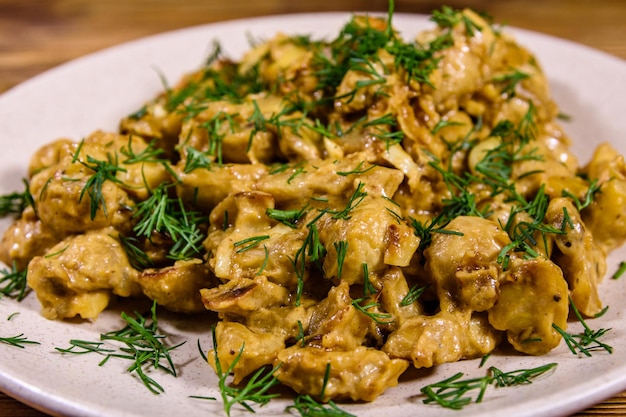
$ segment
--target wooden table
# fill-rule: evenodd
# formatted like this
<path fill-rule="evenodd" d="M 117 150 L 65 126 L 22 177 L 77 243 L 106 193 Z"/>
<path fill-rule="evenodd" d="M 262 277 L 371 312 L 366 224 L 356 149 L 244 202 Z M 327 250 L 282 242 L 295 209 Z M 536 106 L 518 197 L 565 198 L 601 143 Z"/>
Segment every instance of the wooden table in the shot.
<path fill-rule="evenodd" d="M 45 70 L 82 55 L 129 40 L 156 33 L 193 25 L 245 17 L 302 12 L 331 11 L 384 11 L 388 8 L 386 0 L 322 0 L 302 2 L 294 0 L 75 0 L 0 0 L 0 93 Z M 569 39 L 626 59 L 626 0 L 508 0 L 504 1 L 474 0 L 462 1 L 396 0 L 396 11 L 428 14 L 443 4 L 457 8 L 470 7 L 488 12 L 499 22 Z M 576 416 L 626 416 L 626 392 L 580 413 Z M 40 417 L 46 415 L 0 393 L 0 417 Z"/>

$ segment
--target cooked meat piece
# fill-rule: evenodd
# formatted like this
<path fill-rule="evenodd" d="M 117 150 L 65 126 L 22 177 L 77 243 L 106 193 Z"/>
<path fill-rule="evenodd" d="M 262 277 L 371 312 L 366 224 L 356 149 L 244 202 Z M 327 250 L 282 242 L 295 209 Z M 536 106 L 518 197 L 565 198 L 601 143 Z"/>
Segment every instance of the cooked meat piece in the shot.
<path fill-rule="evenodd" d="M 223 316 L 231 315 L 244 317 L 251 312 L 264 308 L 285 305 L 289 302 L 289 294 L 287 289 L 279 285 L 271 283 L 264 276 L 260 276 L 253 279 L 241 278 L 236 278 L 229 281 L 214 288 L 201 290 L 202 301 L 208 310 L 215 311 L 219 313 Z"/>
<path fill-rule="evenodd" d="M 235 322 L 222 321 L 216 325 L 215 330 L 217 349 L 217 358 L 224 373 L 236 359 L 236 364 L 233 369 L 233 381 L 236 385 L 244 378 L 261 367 L 273 364 L 278 354 L 285 347 L 283 334 L 275 332 L 255 332 L 242 324 Z M 210 350 L 207 357 L 209 363 L 216 371 L 216 351 Z"/>
<path fill-rule="evenodd" d="M 567 326 L 567 318 L 569 309 L 567 284 L 560 269 L 553 262 L 541 257 L 529 260 L 513 259 L 508 269 L 504 272 L 500 281 L 500 295 L 496 303 L 488 312 L 489 322 L 495 329 L 506 331 L 508 340 L 516 350 L 527 354 L 538 355 L 544 354 L 555 348 L 561 340 L 561 336 L 552 325 L 556 325 L 565 330 Z"/>
<path fill-rule="evenodd" d="M 17 270 L 21 271 L 26 269 L 30 260 L 36 256 L 42 255 L 59 241 L 57 237 L 37 218 L 32 208 L 24 210 L 20 218 L 11 224 L 4 234 L 0 243 L 0 261 L 12 266 L 14 263 Z"/>
<path fill-rule="evenodd" d="M 478 311 L 485 311 L 492 307 L 498 300 L 499 294 L 499 281 L 500 267 L 496 261 L 501 252 L 510 241 L 508 235 L 500 229 L 497 223 L 486 219 L 464 216 L 459 216 L 452 220 L 445 229 L 451 233 L 438 233 L 433 236 L 431 244 L 424 254 L 426 261 L 426 267 L 436 287 L 440 301 L 441 309 L 452 312 L 456 309 Z"/>
<path fill-rule="evenodd" d="M 578 310 L 591 318 L 602 310 L 602 304 L 598 292 L 598 286 L 606 271 L 606 261 L 602 251 L 596 245 L 592 235 L 583 222 L 580 215 L 570 200 L 566 198 L 557 198 L 551 200 L 548 207 L 545 221 L 563 233 L 556 233 L 551 236 L 556 246 L 555 250 L 551 257 L 557 265 L 559 265 L 568 284 L 571 298 Z"/>
<path fill-rule="evenodd" d="M 398 379 L 408 366 L 408 362 L 400 359 L 391 359 L 384 353 L 378 350 L 361 346 L 353 350 L 343 351 L 337 351 L 314 347 L 303 347 L 293 346 L 279 352 L 276 362 L 282 364 L 276 373 L 279 380 L 299 393 L 319 396 L 322 391 L 322 385 L 328 368 L 329 377 L 325 387 L 323 400 L 338 398 L 347 398 L 357 401 L 373 401 L 388 388 L 398 385 Z"/>
<path fill-rule="evenodd" d="M 207 266 L 199 259 L 194 260 L 178 261 L 174 265 L 156 269 L 147 269 L 138 274 L 137 281 L 143 293 L 149 298 L 156 301 L 160 305 L 171 311 L 186 313 L 192 313 L 206 311 L 200 295 L 200 289 L 215 287 L 218 283 Z"/>
<path fill-rule="evenodd" d="M 622 245 L 626 239 L 626 167 L 623 157 L 610 144 L 602 144 L 596 150 L 591 161 L 583 170 L 591 181 L 595 180 L 600 188 L 598 192 L 592 194 L 592 202 L 581 214 L 585 225 L 592 234 L 596 244 L 606 255 Z M 575 194 L 581 201 L 585 201 L 590 183 L 584 193 Z"/>
<path fill-rule="evenodd" d="M 34 289 L 42 306 L 42 316 L 51 319 L 71 318 L 78 316 L 84 319 L 96 318 L 101 311 L 105 309 L 114 295 L 125 297 L 141 295 L 141 290 L 136 281 L 138 272 L 130 266 L 126 254 L 119 241 L 115 238 L 116 234 L 114 230 L 107 228 L 69 237 L 55 245 L 42 256 L 37 256 L 30 262 L 27 275 L 28 285 Z"/>

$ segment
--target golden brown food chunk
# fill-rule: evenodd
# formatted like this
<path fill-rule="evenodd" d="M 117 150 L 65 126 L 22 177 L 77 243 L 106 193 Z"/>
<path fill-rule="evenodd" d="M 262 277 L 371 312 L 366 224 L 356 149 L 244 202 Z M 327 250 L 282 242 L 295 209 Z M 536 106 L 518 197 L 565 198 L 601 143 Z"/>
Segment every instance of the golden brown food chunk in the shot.
<path fill-rule="evenodd" d="M 42 316 L 51 319 L 60 319 L 78 316 L 84 319 L 96 318 L 101 311 L 105 309 L 113 295 L 125 297 L 140 295 L 141 291 L 136 281 L 138 272 L 131 267 L 123 248 L 115 236 L 115 231 L 108 228 L 68 237 L 50 249 L 45 255 L 33 258 L 28 267 L 28 285 L 34 289 L 42 306 Z"/>
<path fill-rule="evenodd" d="M 562 329 L 566 329 L 569 306 L 567 284 L 560 269 L 552 262 L 544 258 L 539 258 L 528 260 L 514 259 L 507 270 L 503 274 L 500 280 L 500 295 L 495 305 L 488 311 L 489 323 L 498 330 L 506 331 L 508 340 L 516 350 L 529 354 L 536 355 L 545 354 L 557 346 L 561 340 L 560 334 L 552 327 L 556 325 Z"/>
<path fill-rule="evenodd" d="M 236 277 L 252 278 L 261 274 L 265 276 L 271 281 L 290 288 L 296 285 L 296 278 L 292 270 L 292 261 L 306 236 L 284 224 L 276 222 L 269 217 L 267 212 L 275 207 L 273 195 L 261 192 L 245 192 L 232 195 L 212 212 L 213 223 L 219 218 L 222 224 L 226 215 L 233 226 L 224 231 L 220 228 L 213 229 L 203 244 L 209 253 L 208 262 L 216 276 L 223 280 L 230 280 Z"/>
<path fill-rule="evenodd" d="M 210 169 L 203 168 L 195 169 L 189 172 L 185 172 L 184 167 L 176 166 L 175 171 L 180 181 L 176 183 L 177 194 L 184 202 L 192 202 L 200 208 L 203 212 L 208 213 L 219 203 L 232 194 L 253 190 L 253 184 L 266 175 L 268 168 L 264 165 L 236 164 L 211 167 Z"/>
<path fill-rule="evenodd" d="M 404 321 L 398 329 L 390 334 L 382 350 L 393 358 L 399 358 L 410 360 L 416 368 L 431 367 L 444 363 L 484 356 L 494 350 L 502 339 L 501 334 L 488 323 L 484 314 L 458 311 L 451 313 L 442 311 L 432 316 L 423 315 L 415 316 Z"/>
<path fill-rule="evenodd" d="M 500 267 L 496 261 L 502 250 L 510 241 L 508 235 L 500 229 L 497 223 L 486 219 L 464 216 L 459 216 L 450 222 L 446 227 L 449 233 L 439 233 L 434 236 L 431 244 L 424 254 L 426 259 L 428 269 L 435 285 L 440 299 L 441 309 L 451 311 L 456 309 L 476 311 L 484 311 L 489 309 L 498 301 L 499 293 L 499 281 Z"/>
<path fill-rule="evenodd" d="M 55 235 L 62 238 L 71 234 L 113 226 L 123 230 L 129 228 L 131 213 L 129 207 L 133 204 L 126 192 L 113 182 L 106 181 L 90 194 L 88 181 L 95 175 L 93 170 L 78 163 L 72 163 L 71 149 L 67 149 L 70 153 L 65 154 L 63 162 L 41 171 L 31 179 L 31 191 L 37 203 L 37 213 L 39 218 Z"/>
<path fill-rule="evenodd" d="M 276 373 L 279 380 L 299 393 L 308 393 L 314 396 L 319 396 L 322 391 L 322 385 L 328 368 L 329 378 L 325 387 L 323 400 L 335 398 L 347 398 L 357 401 L 373 401 L 388 388 L 397 385 L 399 376 L 408 368 L 408 362 L 400 359 L 391 359 L 384 353 L 378 350 L 361 346 L 353 350 L 343 351 L 330 351 L 315 347 L 303 347 L 294 346 L 283 350 L 278 354 L 276 362 L 282 364 Z"/>
<path fill-rule="evenodd" d="M 581 213 L 586 226 L 591 232 L 597 245 L 607 254 L 622 245 L 626 239 L 626 167 L 623 157 L 610 144 L 602 144 L 596 150 L 591 161 L 583 170 L 591 181 L 596 180 L 600 188 L 598 193 L 593 194 L 593 199 L 590 206 Z M 578 198 L 584 201 L 585 196 L 581 194 Z"/>
<path fill-rule="evenodd" d="M 227 101 L 214 101 L 201 108 L 190 118 L 183 121 L 178 147 L 180 148 L 182 157 L 179 163 L 189 168 L 193 162 L 194 155 L 201 153 L 212 164 L 218 166 L 224 163 L 269 163 L 276 158 L 277 136 L 265 127 L 265 123 L 259 122 L 259 126 L 249 122 L 255 116 L 263 120 L 280 111 L 280 100 L 273 96 L 266 97 L 259 95 L 240 103 L 234 103 Z"/>
<path fill-rule="evenodd" d="M 135 113 L 124 118 L 120 122 L 120 133 L 141 137 L 147 140 L 155 140 L 158 148 L 163 149 L 167 158 L 171 158 L 174 153 L 174 147 L 178 141 L 178 137 L 181 127 L 183 116 L 182 114 L 172 110 L 172 109 L 167 101 L 166 94 L 162 94 L 158 99 L 144 106 Z"/>
<path fill-rule="evenodd" d="M 273 364 L 278 353 L 285 347 L 283 334 L 275 332 L 255 332 L 242 324 L 234 322 L 222 321 L 216 325 L 215 332 L 217 347 L 217 356 L 223 372 L 227 370 L 236 359 L 237 362 L 233 369 L 234 377 L 232 381 L 236 384 L 251 373 L 264 366 Z M 207 358 L 211 366 L 216 369 L 216 351 L 209 351 Z"/>
<path fill-rule="evenodd" d="M 251 312 L 264 308 L 284 305 L 288 303 L 289 294 L 287 289 L 279 285 L 271 283 L 263 276 L 258 276 L 253 279 L 241 278 L 235 278 L 220 286 L 212 289 L 202 289 L 201 294 L 202 300 L 205 306 L 208 310 L 215 311 L 223 315 L 245 316 Z"/>
<path fill-rule="evenodd" d="M 370 271 L 377 273 L 382 271 L 386 265 L 408 266 L 416 250 L 419 242 L 412 229 L 405 223 L 398 220 L 398 214 L 393 211 L 397 208 L 394 204 L 383 198 L 371 198 L 367 197 L 350 212 L 349 220 L 341 219 L 335 219 L 331 216 L 327 216 L 320 220 L 319 233 L 320 242 L 325 245 L 327 255 L 324 260 L 323 266 L 326 277 L 333 278 L 353 284 L 358 283 L 363 283 L 363 264 L 367 264 Z M 340 275 L 338 258 L 340 251 L 336 249 L 337 242 L 344 242 L 347 248 L 345 256 L 341 265 Z"/>
<path fill-rule="evenodd" d="M 29 162 L 28 175 L 29 179 L 42 170 L 58 163 L 67 146 L 71 146 L 74 141 L 64 138 L 43 145 L 32 155 Z"/>
<path fill-rule="evenodd" d="M 61 238 L 73 233 L 79 233 L 111 226 L 121 231 L 128 231 L 131 227 L 133 198 L 147 199 L 150 190 L 171 178 L 165 167 L 160 163 L 152 161 L 142 161 L 139 155 L 150 147 L 139 137 L 128 137 L 116 134 L 96 131 L 77 144 L 61 139 L 54 148 L 54 152 L 45 149 L 35 156 L 31 165 L 41 167 L 33 172 L 33 176 L 30 180 L 30 191 L 34 198 L 37 214 L 42 223 L 56 235 Z"/>
<path fill-rule="evenodd" d="M 330 350 L 349 350 L 354 349 L 362 344 L 368 331 L 368 323 L 372 320 L 356 309 L 349 294 L 349 287 L 345 281 L 331 289 L 327 297 L 313 308 L 307 332 L 306 342 L 308 346 L 314 346 Z"/>
<path fill-rule="evenodd" d="M 25 269 L 32 258 L 43 254 L 58 242 L 58 238 L 37 218 L 32 208 L 25 209 L 19 219 L 12 223 L 5 232 L 0 243 L 0 260 L 8 265 L 15 264 L 16 268 L 21 271 Z"/>
<path fill-rule="evenodd" d="M 557 198 L 551 200 L 548 207 L 545 220 L 563 233 L 555 233 L 552 238 L 556 246 L 551 258 L 561 269 L 568 284 L 571 298 L 576 307 L 584 314 L 591 317 L 600 312 L 603 307 L 598 292 L 598 286 L 606 270 L 606 260 L 601 250 L 596 246 L 592 235 L 583 222 L 580 215 L 570 200 L 566 198 Z"/>
<path fill-rule="evenodd" d="M 380 278 L 374 278 L 370 277 L 369 280 L 372 284 L 377 284 L 381 286 L 379 301 L 383 310 L 391 314 L 394 319 L 394 326 L 400 326 L 404 321 L 423 313 L 423 309 L 417 299 L 407 303 L 406 298 L 411 289 L 401 268 L 395 267 L 389 267 Z M 414 289 L 429 286 L 423 282 L 421 285 L 414 283 Z"/>
<path fill-rule="evenodd" d="M 407 320 L 395 331 L 389 336 L 382 350 L 393 358 L 402 358 L 411 361 L 416 368 L 431 367 L 444 363 L 457 361 L 462 359 L 467 347 L 466 335 L 468 320 L 470 313 L 457 312 L 453 313 L 443 311 L 433 316 L 420 315 Z"/>
<path fill-rule="evenodd" d="M 217 281 L 208 268 L 200 259 L 178 261 L 172 266 L 156 269 L 147 269 L 138 274 L 137 282 L 146 296 L 169 310 L 177 312 L 190 313 L 206 311 L 200 295 L 200 289 L 215 287 Z"/>

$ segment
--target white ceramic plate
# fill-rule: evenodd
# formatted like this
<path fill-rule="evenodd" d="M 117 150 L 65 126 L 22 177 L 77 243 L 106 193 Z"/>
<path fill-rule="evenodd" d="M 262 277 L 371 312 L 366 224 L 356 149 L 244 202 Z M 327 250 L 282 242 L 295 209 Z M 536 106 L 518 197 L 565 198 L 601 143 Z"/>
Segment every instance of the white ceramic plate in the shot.
<path fill-rule="evenodd" d="M 0 140 L 5 150 L 0 153 L 0 194 L 21 190 L 28 158 L 39 145 L 63 136 L 78 140 L 95 129 L 115 130 L 119 119 L 137 109 L 161 89 L 159 70 L 170 81 L 199 66 L 208 54 L 212 40 L 219 39 L 230 56 L 237 58 L 248 48 L 247 36 L 270 38 L 276 31 L 334 37 L 350 15 L 333 13 L 271 17 L 213 24 L 154 36 L 106 50 L 69 63 L 28 81 L 0 96 Z M 53 414 L 87 417 L 94 416 L 125 417 L 186 415 L 223 416 L 221 402 L 192 399 L 194 395 L 219 397 L 214 372 L 200 359 L 196 346 L 198 338 L 207 349 L 210 345 L 210 324 L 205 317 L 184 321 L 162 315 L 163 328 L 173 341 L 189 341 L 172 354 L 180 373 L 177 378 L 158 373 L 151 374 L 165 389 L 165 394 L 153 395 L 136 379 L 125 372 L 126 363 L 113 360 L 100 367 L 96 355 L 63 356 L 55 352 L 54 347 L 67 347 L 70 339 L 98 340 L 100 333 L 121 328 L 119 309 L 105 313 L 94 323 L 51 322 L 40 317 L 37 299 L 32 294 L 20 304 L 6 298 L 0 299 L 0 336 L 24 335 L 42 344 L 21 349 L 0 344 L 0 389 L 25 402 Z M 530 385 L 489 391 L 482 403 L 469 405 L 462 412 L 464 416 L 547 416 L 566 415 L 601 401 L 626 388 L 626 305 L 626 281 L 606 279 L 602 286 L 602 296 L 610 308 L 604 317 L 591 323 L 595 327 L 612 328 L 604 341 L 615 348 L 614 354 L 596 353 L 591 359 L 574 356 L 563 345 L 545 357 L 492 356 L 488 363 L 506 371 L 558 362 L 556 371 Z M 548 75 L 554 95 L 565 113 L 573 117 L 566 128 L 574 141 L 575 151 L 583 163 L 587 161 L 594 147 L 602 141 L 611 141 L 622 153 L 626 153 L 626 62 L 579 45 L 538 34 L 514 30 L 519 41 L 535 52 Z M 434 370 L 417 373 L 419 377 L 404 378 L 400 386 L 389 390 L 373 404 L 346 405 L 344 409 L 359 416 L 403 415 L 458 416 L 459 412 L 421 403 L 420 387 L 461 371 L 470 376 L 483 376 L 487 370 L 478 368 L 478 360 L 443 365 Z M 407 39 L 432 24 L 425 16 L 398 15 L 394 16 L 394 24 Z M 258 415 L 281 415 L 289 402 L 279 400 L 257 410 Z M 609 259 L 609 275 L 614 271 L 618 262 L 626 258 L 626 250 L 621 250 Z M 244 415 L 237 408 L 232 415 Z"/>

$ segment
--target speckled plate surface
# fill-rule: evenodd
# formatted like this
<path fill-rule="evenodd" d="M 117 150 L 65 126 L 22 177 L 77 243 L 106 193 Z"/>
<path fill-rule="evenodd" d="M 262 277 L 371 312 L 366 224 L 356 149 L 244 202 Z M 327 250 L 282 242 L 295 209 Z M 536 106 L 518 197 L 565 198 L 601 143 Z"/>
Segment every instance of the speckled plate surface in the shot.
<path fill-rule="evenodd" d="M 248 46 L 247 35 L 269 38 L 278 30 L 288 33 L 333 37 L 350 16 L 333 13 L 260 18 L 207 25 L 158 35 L 102 51 L 58 67 L 22 84 L 0 96 L 0 139 L 4 150 L 0 155 L 0 194 L 21 190 L 29 157 L 37 147 L 59 137 L 80 138 L 96 129 L 116 130 L 118 119 L 135 110 L 160 90 L 159 71 L 170 81 L 199 66 L 210 51 L 212 40 L 218 39 L 227 53 L 236 59 Z M 20 303 L 6 298 L 0 299 L 0 336 L 24 335 L 41 343 L 21 349 L 0 344 L 0 389 L 32 406 L 53 414 L 84 417 L 99 416 L 122 417 L 187 415 L 224 416 L 220 402 L 194 399 L 189 396 L 219 396 L 213 371 L 201 360 L 197 347 L 198 338 L 206 348 L 210 346 L 210 321 L 206 315 L 183 320 L 163 314 L 160 321 L 173 342 L 188 341 L 172 355 L 180 374 L 177 378 L 159 373 L 150 374 L 165 388 L 165 394 L 153 395 L 136 379 L 125 372 L 126 362 L 112 360 L 99 367 L 100 358 L 94 355 L 64 356 L 55 351 L 55 347 L 67 347 L 70 339 L 98 340 L 100 333 L 121 328 L 119 314 L 123 306 L 115 306 L 95 322 L 53 322 L 40 317 L 37 299 L 32 294 Z M 594 327 L 612 328 L 604 340 L 615 348 L 613 355 L 598 353 L 591 358 L 573 356 L 564 344 L 545 357 L 507 356 L 493 355 L 488 363 L 506 371 L 558 362 L 557 370 L 530 385 L 489 391 L 482 403 L 468 406 L 462 410 L 463 416 L 549 416 L 566 415 L 601 401 L 626 388 L 626 281 L 607 278 L 602 285 L 602 297 L 610 307 L 606 316 L 593 322 Z M 583 46 L 535 33 L 511 29 L 519 41 L 535 53 L 548 76 L 554 96 L 564 112 L 573 118 L 565 127 L 573 140 L 575 152 L 584 164 L 589 158 L 594 147 L 605 141 L 612 142 L 622 153 L 626 153 L 626 62 Z M 420 388 L 461 371 L 470 376 L 483 376 L 486 371 L 478 367 L 479 361 L 467 361 L 443 366 L 404 377 L 399 387 L 390 389 L 373 404 L 345 405 L 346 410 L 359 416 L 406 415 L 459 416 L 459 412 L 421 403 Z M 393 23 L 407 39 L 433 24 L 425 16 L 397 14 Z M 257 410 L 257 414 L 277 416 L 283 413 L 290 400 L 277 400 Z M 626 259 L 626 250 L 620 250 L 609 258 L 608 275 L 615 271 L 618 261 Z M 231 415 L 248 414 L 237 409 Z M 8 224 L 5 220 L 0 226 L 3 231 Z"/>

